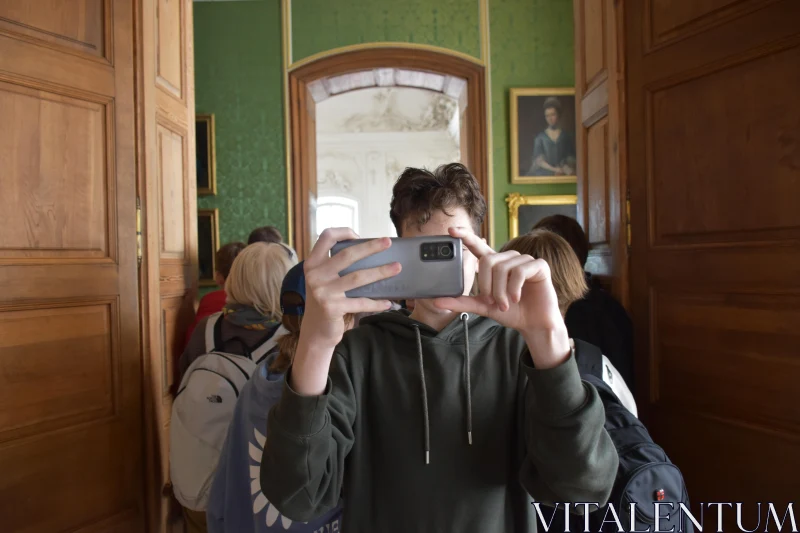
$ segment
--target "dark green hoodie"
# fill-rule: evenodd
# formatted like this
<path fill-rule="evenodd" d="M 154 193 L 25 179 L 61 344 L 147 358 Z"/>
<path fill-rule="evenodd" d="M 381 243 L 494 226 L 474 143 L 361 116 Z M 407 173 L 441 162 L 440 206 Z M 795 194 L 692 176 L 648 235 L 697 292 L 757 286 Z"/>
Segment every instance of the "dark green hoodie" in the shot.
<path fill-rule="evenodd" d="M 534 532 L 536 528 L 531 496 L 541 502 L 599 502 L 602 506 L 612 487 L 618 464 L 617 453 L 604 428 L 604 410 L 593 386 L 581 381 L 573 356 L 554 369 L 536 370 L 521 334 L 486 318 L 463 314 L 439 332 L 408 317 L 407 312 L 388 312 L 363 319 L 359 327 L 347 333 L 335 352 L 325 393 L 314 397 L 299 396 L 287 384 L 280 401 L 269 414 L 266 445 L 261 468 L 262 493 L 286 516 L 300 522 L 322 514 L 345 498 L 343 533 L 502 532 Z"/>

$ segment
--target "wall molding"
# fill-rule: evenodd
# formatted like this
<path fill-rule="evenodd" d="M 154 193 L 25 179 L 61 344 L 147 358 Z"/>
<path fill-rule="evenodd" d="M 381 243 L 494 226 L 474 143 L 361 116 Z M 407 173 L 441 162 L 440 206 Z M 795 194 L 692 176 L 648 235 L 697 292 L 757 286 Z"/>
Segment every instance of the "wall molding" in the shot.
<path fill-rule="evenodd" d="M 391 47 L 391 48 L 408 49 L 431 51 L 456 57 L 476 64 L 481 66 L 485 66 L 483 60 L 468 54 L 447 48 L 432 45 L 416 43 L 392 41 L 376 41 L 374 42 L 343 46 L 317 53 L 297 61 L 290 64 L 289 71 L 291 71 L 324 58 L 350 52 L 357 51 Z"/>
<path fill-rule="evenodd" d="M 486 140 L 487 176 L 488 187 L 487 194 L 488 215 L 489 220 L 488 227 L 488 238 L 489 244 L 493 249 L 495 245 L 495 220 L 493 158 L 493 116 L 491 82 L 491 63 L 489 0 L 479 0 L 480 18 L 480 31 L 481 53 L 486 73 L 485 78 L 485 85 L 486 107 L 488 119 L 486 123 Z"/>
<path fill-rule="evenodd" d="M 292 62 L 291 6 L 291 0 L 281 0 L 281 23 L 282 45 L 283 89 L 284 124 L 285 162 L 286 175 L 285 180 L 286 192 L 287 242 L 291 244 L 294 242 L 293 211 L 292 182 L 291 132 L 289 86 L 289 68 Z"/>

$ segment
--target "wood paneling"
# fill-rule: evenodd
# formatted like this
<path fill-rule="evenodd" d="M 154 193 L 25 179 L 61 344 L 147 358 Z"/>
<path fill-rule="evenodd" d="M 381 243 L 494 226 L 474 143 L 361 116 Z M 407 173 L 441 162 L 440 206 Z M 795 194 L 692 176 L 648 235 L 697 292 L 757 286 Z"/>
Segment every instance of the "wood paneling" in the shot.
<path fill-rule="evenodd" d="M 112 188 L 113 154 L 110 162 L 107 147 L 114 147 L 108 136 L 106 104 L 82 100 L 16 84 L 0 82 L 0 111 L 5 127 L 0 128 L 0 159 L 3 163 L 3 193 L 0 197 L 0 212 L 5 213 L 4 222 L 0 227 L 1 257 L 10 258 L 34 257 L 41 258 L 95 258 L 108 256 L 109 205 L 107 191 Z"/>
<path fill-rule="evenodd" d="M 800 106 L 777 106 L 774 101 L 790 101 L 796 97 L 793 87 L 800 86 L 800 45 L 779 52 L 767 53 L 721 70 L 715 70 L 648 93 L 648 137 L 652 148 L 648 168 L 649 187 L 652 191 L 654 208 L 650 214 L 654 245 L 777 240 L 800 237 L 800 181 L 796 178 L 800 167 Z M 720 134 L 710 135 L 710 128 L 723 123 L 727 125 Z M 682 167 L 681 177 L 676 179 L 675 170 Z"/>
<path fill-rule="evenodd" d="M 61 0 L 4 0 L 0 5 L 0 31 L 47 44 L 68 51 L 74 51 L 98 57 L 105 57 L 107 24 L 110 20 L 110 12 L 111 2 L 104 0 L 72 0 L 68 2 Z"/>
<path fill-rule="evenodd" d="M 186 240 L 184 220 L 186 211 L 185 207 L 185 189 L 187 185 L 188 177 L 184 169 L 184 162 L 185 144 L 183 138 L 178 134 L 159 124 L 157 128 L 157 178 L 160 184 L 161 199 L 160 203 L 161 215 L 161 249 L 162 253 L 172 256 L 183 258 Z"/>
<path fill-rule="evenodd" d="M 646 10 L 645 18 L 648 30 L 646 32 L 648 50 L 655 45 L 662 45 L 682 38 L 687 37 L 721 24 L 729 20 L 765 6 L 776 0 L 698 0 L 690 2 L 679 0 L 645 0 Z"/>
<path fill-rule="evenodd" d="M 800 102 L 790 88 L 800 83 L 800 3 L 789 0 L 752 2 L 630 2 L 625 25 L 627 81 L 632 243 L 631 249 L 632 311 L 635 329 L 639 410 L 653 435 L 684 473 L 692 502 L 774 502 L 779 506 L 795 499 L 800 486 L 795 473 L 800 465 L 800 412 L 794 394 L 800 375 L 798 344 L 800 333 L 800 218 L 797 200 L 800 196 Z M 649 51 L 633 44 L 647 41 L 650 21 L 666 36 L 674 28 L 673 36 Z M 736 530 L 735 513 L 723 519 L 724 530 Z M 716 530 L 714 515 L 704 529 Z"/>
<path fill-rule="evenodd" d="M 133 10 L 126 0 L 55 2 L 7 1 L 0 6 L 0 210 L 5 215 L 0 230 L 0 429 L 0 530 L 21 533 L 60 531 L 114 531 L 139 532 L 144 530 L 142 389 L 136 252 Z"/>
<path fill-rule="evenodd" d="M 580 121 L 577 133 L 578 163 L 578 218 L 590 242 L 590 252 L 585 268 L 597 276 L 624 305 L 628 305 L 628 268 L 627 239 L 625 149 L 624 63 L 618 59 L 623 45 L 620 23 L 624 3 L 605 0 L 574 0 L 576 65 L 576 99 Z"/>
<path fill-rule="evenodd" d="M 588 180 L 586 204 L 588 204 L 589 224 L 587 236 L 591 245 L 609 245 L 608 217 L 608 119 L 604 118 L 587 129 L 586 141 L 587 145 L 587 171 L 589 176 L 594 176 L 598 178 Z"/>
<path fill-rule="evenodd" d="M 162 365 L 160 369 L 162 386 L 164 414 L 168 419 L 171 414 L 172 400 L 170 392 L 174 390 L 176 378 L 175 374 L 174 355 L 183 352 L 183 344 L 185 337 L 180 334 L 187 330 L 188 324 L 184 323 L 186 316 L 182 314 L 184 305 L 184 296 L 182 292 L 175 296 L 162 298 L 162 346 L 163 350 Z"/>
<path fill-rule="evenodd" d="M 163 88 L 179 99 L 183 99 L 183 88 L 186 77 L 184 57 L 185 43 L 182 33 L 184 27 L 184 16 L 185 2 L 181 0 L 156 0 L 156 49 L 157 83 Z"/>
<path fill-rule="evenodd" d="M 488 197 L 490 184 L 488 180 L 488 161 L 486 151 L 486 128 L 487 122 L 484 67 L 458 57 L 427 50 L 396 48 L 388 46 L 342 53 L 323 58 L 301 66 L 289 73 L 289 98 L 291 127 L 292 223 L 295 230 L 293 245 L 301 258 L 306 257 L 311 247 L 311 216 L 316 200 L 316 151 L 312 143 L 315 133 L 314 116 L 311 112 L 314 101 L 308 86 L 314 82 L 329 77 L 380 68 L 394 68 L 436 73 L 466 80 L 466 121 L 462 126 L 462 159 L 476 177 L 484 194 Z M 488 237 L 488 216 L 482 229 L 482 234 Z"/>
<path fill-rule="evenodd" d="M 169 473 L 169 430 L 176 361 L 182 350 L 186 331 L 193 318 L 197 284 L 197 243 L 193 66 L 192 0 L 138 0 L 140 17 L 139 52 L 140 117 L 141 139 L 139 184 L 145 210 L 144 222 L 146 243 L 141 276 L 146 290 L 143 294 L 145 344 L 147 456 L 147 494 L 149 532 L 164 532 L 180 526 L 180 512 L 172 495 Z"/>
<path fill-rule="evenodd" d="M 606 62 L 605 17 L 604 18 L 606 0 L 596 0 L 581 3 L 583 27 L 583 72 L 584 90 L 591 86 L 595 80 L 606 75 L 607 66 Z"/>
<path fill-rule="evenodd" d="M 665 291 L 652 294 L 653 318 L 658 336 L 654 340 L 652 359 L 651 399 L 656 405 L 688 409 L 723 420 L 756 424 L 768 423 L 772 427 L 792 431 L 800 430 L 800 404 L 793 400 L 796 395 L 794 384 L 800 373 L 800 360 L 794 347 L 800 345 L 800 331 L 795 326 L 800 323 L 800 295 L 778 295 Z M 744 388 L 750 394 L 742 394 Z"/>
<path fill-rule="evenodd" d="M 0 441 L 8 439 L 7 432 L 18 434 L 19 428 L 45 430 L 78 420 L 82 422 L 112 415 L 114 410 L 113 374 L 119 352 L 112 339 L 111 323 L 115 323 L 110 304 L 85 304 L 51 308 L 41 306 L 34 309 L 10 310 L 0 313 L 0 429 Z M 46 323 L 49 327 L 43 332 L 41 325 Z M 68 365 L 60 364 L 66 360 Z"/>
<path fill-rule="evenodd" d="M 136 481 L 143 475 L 127 462 L 130 457 L 127 452 L 132 446 L 120 439 L 120 434 L 125 433 L 129 439 L 136 434 L 130 432 L 131 428 L 112 421 L 78 426 L 79 431 L 69 430 L 49 433 L 48 438 L 20 441 L 2 447 L 0 454 L 0 495 L 2 502 L 4 531 L 19 533 L 32 533 L 62 531 L 108 531 L 104 526 L 108 519 L 118 523 L 119 531 L 138 533 L 143 531 L 141 511 L 134 512 L 142 486 Z M 140 449 L 140 441 L 136 438 L 135 447 Z M 47 512 L 41 510 L 46 500 Z M 29 490 L 17 490 L 28 486 Z"/>

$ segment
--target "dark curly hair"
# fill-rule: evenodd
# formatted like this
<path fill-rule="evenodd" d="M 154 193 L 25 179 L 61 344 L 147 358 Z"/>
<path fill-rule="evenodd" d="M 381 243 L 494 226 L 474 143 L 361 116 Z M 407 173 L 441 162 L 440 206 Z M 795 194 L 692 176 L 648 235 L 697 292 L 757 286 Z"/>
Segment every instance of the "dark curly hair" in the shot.
<path fill-rule="evenodd" d="M 544 218 L 534 225 L 532 230 L 542 229 L 550 231 L 564 238 L 570 245 L 579 259 L 582 267 L 586 264 L 588 258 L 589 244 L 587 237 L 580 225 L 575 219 L 564 215 L 556 214 Z"/>
<path fill-rule="evenodd" d="M 394 186 L 390 209 L 390 216 L 398 235 L 402 236 L 404 227 L 411 224 L 421 227 L 430 219 L 433 211 L 439 209 L 450 215 L 447 209 L 463 208 L 471 219 L 475 233 L 480 234 L 483 221 L 487 211 L 487 205 L 476 179 L 465 166 L 459 163 L 449 163 L 438 167 L 432 172 L 426 169 L 406 168 Z"/>
<path fill-rule="evenodd" d="M 282 236 L 279 230 L 274 226 L 265 226 L 254 229 L 250 234 L 248 238 L 248 245 L 258 242 L 275 243 L 282 243 Z"/>

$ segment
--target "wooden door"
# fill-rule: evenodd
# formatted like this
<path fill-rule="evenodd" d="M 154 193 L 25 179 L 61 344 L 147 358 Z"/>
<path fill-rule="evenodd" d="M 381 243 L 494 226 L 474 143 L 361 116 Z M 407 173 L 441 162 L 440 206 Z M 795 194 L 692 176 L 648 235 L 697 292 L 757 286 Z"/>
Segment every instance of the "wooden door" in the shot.
<path fill-rule="evenodd" d="M 180 355 L 186 331 L 192 321 L 197 276 L 196 180 L 192 10 L 192 0 L 139 0 L 139 29 L 140 143 L 140 184 L 144 215 L 145 252 L 142 273 L 143 295 L 143 326 L 145 334 L 145 356 L 148 478 L 147 484 L 149 531 L 164 531 L 176 522 L 179 509 L 172 498 L 169 480 L 169 429 L 174 381 L 174 360 Z"/>
<path fill-rule="evenodd" d="M 628 268 L 626 203 L 624 89 L 624 62 L 620 58 L 622 43 L 620 28 L 623 4 L 612 0 L 574 0 L 576 71 L 576 109 L 579 122 L 577 129 L 578 169 L 578 218 L 591 244 L 586 269 L 599 277 L 621 303 L 628 306 Z"/>
<path fill-rule="evenodd" d="M 628 128 L 632 231 L 631 265 L 633 317 L 636 327 L 638 383 L 645 385 L 639 405 L 655 438 L 682 469 L 694 502 L 744 502 L 751 523 L 755 523 L 756 502 L 776 502 L 780 516 L 800 492 L 800 404 L 796 396 L 800 375 L 800 98 L 800 1 L 714 1 L 698 2 L 641 0 L 626 3 Z M 714 531 L 715 512 L 706 510 L 706 529 Z M 735 511 L 726 511 L 725 526 L 735 530 Z"/>
<path fill-rule="evenodd" d="M 3 0 L 0 4 L 0 296 L 0 530 L 18 533 L 65 531 L 140 532 L 144 527 L 141 396 L 142 392 L 137 291 L 133 13 L 127 0 L 92 0 L 56 1 Z"/>

